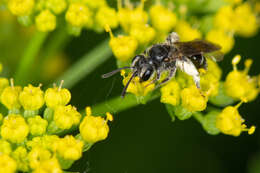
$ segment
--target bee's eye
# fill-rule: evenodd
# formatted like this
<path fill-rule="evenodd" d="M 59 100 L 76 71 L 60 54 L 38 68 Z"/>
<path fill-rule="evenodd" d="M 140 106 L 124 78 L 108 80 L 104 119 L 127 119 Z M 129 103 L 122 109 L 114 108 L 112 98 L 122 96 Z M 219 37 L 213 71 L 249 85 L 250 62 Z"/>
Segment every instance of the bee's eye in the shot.
<path fill-rule="evenodd" d="M 141 81 L 145 81 L 149 80 L 149 79 L 153 73 L 153 69 L 151 68 L 152 69 L 147 69 L 144 73 L 141 78 Z"/>

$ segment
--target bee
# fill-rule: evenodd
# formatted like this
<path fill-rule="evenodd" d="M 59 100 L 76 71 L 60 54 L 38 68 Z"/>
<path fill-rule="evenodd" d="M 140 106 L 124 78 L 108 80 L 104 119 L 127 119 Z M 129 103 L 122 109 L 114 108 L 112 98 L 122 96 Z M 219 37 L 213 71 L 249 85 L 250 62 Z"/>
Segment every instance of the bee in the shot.
<path fill-rule="evenodd" d="M 166 38 L 165 42 L 159 44 L 155 44 L 148 48 L 141 54 L 137 55 L 134 57 L 130 66 L 120 68 L 103 75 L 102 74 L 102 78 L 107 78 L 115 74 L 123 69 L 131 69 L 132 75 L 125 86 L 122 92 L 121 96 L 124 97 L 127 89 L 132 79 L 137 76 L 140 78 L 140 82 L 149 81 L 147 80 L 153 79 L 151 83 L 155 83 L 160 80 L 162 72 L 168 72 L 168 76 L 155 87 L 157 88 L 166 83 L 172 79 L 175 75 L 177 69 L 179 69 L 192 77 L 194 81 L 197 88 L 200 89 L 200 82 L 199 69 L 202 68 L 207 70 L 207 57 L 208 57 L 216 61 L 219 61 L 223 59 L 223 55 L 220 51 L 221 47 L 208 41 L 204 40 L 196 40 L 185 42 L 180 42 L 178 34 L 173 32 Z"/>

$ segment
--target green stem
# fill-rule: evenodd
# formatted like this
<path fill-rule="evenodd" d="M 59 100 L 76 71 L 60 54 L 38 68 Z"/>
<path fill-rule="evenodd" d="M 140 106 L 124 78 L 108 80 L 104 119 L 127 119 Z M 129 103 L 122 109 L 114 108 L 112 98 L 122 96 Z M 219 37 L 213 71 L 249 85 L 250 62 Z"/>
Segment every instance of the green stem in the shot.
<path fill-rule="evenodd" d="M 47 37 L 48 33 L 46 32 L 39 32 L 37 30 L 35 34 L 34 34 L 26 48 L 22 57 L 14 78 L 15 78 L 16 83 L 20 84 L 24 84 L 27 80 L 28 76 L 30 73 L 30 68 L 31 68 L 33 64 L 37 54 L 42 46 L 44 42 Z"/>
<path fill-rule="evenodd" d="M 108 39 L 104 41 L 96 47 L 90 52 L 85 55 L 78 61 L 60 77 L 58 79 L 56 82 L 58 83 L 62 80 L 66 81 L 65 82 L 63 86 L 66 88 L 70 88 L 73 86 L 84 77 L 93 71 L 97 67 L 104 62 L 110 57 L 112 56 L 112 53 L 108 45 L 108 41 L 110 41 Z"/>
<path fill-rule="evenodd" d="M 193 113 L 193 117 L 199 122 L 202 124 L 204 123 L 204 119 L 205 119 L 202 113 L 198 112 L 194 112 L 196 113 Z"/>
<path fill-rule="evenodd" d="M 143 103 L 139 102 L 135 95 L 131 94 L 129 94 L 124 97 L 126 98 L 121 98 L 121 96 L 116 97 L 101 103 L 96 105 L 92 106 L 92 109 L 93 115 L 99 115 L 104 116 L 106 112 L 117 113 L 128 109 L 136 106 L 141 104 Z M 155 94 L 151 96 L 147 102 L 151 101 L 159 97 L 160 95 L 160 93 L 159 92 L 155 92 Z"/>

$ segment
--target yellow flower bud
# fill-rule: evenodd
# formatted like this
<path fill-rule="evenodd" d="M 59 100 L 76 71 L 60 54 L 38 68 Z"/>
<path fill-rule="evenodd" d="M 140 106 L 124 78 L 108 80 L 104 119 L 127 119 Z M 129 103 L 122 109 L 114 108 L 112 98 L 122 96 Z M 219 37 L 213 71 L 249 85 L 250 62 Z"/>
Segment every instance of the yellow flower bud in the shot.
<path fill-rule="evenodd" d="M 214 25 L 215 27 L 220 29 L 224 31 L 234 31 L 235 29 L 234 23 L 235 17 L 234 11 L 231 5 L 226 5 L 228 6 L 224 6 L 219 9 L 214 18 Z"/>
<path fill-rule="evenodd" d="M 42 161 L 45 161 L 50 159 L 51 157 L 51 152 L 46 149 L 39 147 L 35 147 L 37 148 L 33 148 L 29 153 L 28 156 L 30 167 L 33 169 L 35 169 L 39 167 Z"/>
<path fill-rule="evenodd" d="M 0 153 L 9 155 L 12 151 L 12 149 L 10 143 L 3 139 L 0 139 Z"/>
<path fill-rule="evenodd" d="M 18 146 L 12 154 L 12 158 L 13 157 L 17 164 L 17 169 L 20 171 L 26 172 L 29 171 L 29 167 L 28 156 L 27 158 L 28 154 L 26 148 L 22 146 L 19 146 L 19 148 Z"/>
<path fill-rule="evenodd" d="M 187 22 L 183 20 L 181 21 L 179 21 L 176 26 L 175 31 L 176 32 L 177 32 L 179 36 L 181 41 L 188 41 L 201 38 L 202 36 L 202 35 L 199 30 L 194 28 Z"/>
<path fill-rule="evenodd" d="M 54 157 L 50 158 L 52 159 L 45 160 L 40 163 L 33 172 L 34 173 L 61 173 L 63 172 L 61 168 L 60 167 L 58 160 Z"/>
<path fill-rule="evenodd" d="M 178 105 L 180 102 L 180 94 L 181 90 L 179 84 L 174 80 L 172 81 L 171 81 L 164 86 L 160 89 L 161 91 L 161 100 L 160 100 L 162 103 L 166 103 L 170 104 L 174 106 Z"/>
<path fill-rule="evenodd" d="M 1 95 L 1 100 L 2 104 L 6 106 L 9 110 L 18 109 L 21 107 L 21 106 L 19 102 L 19 95 L 22 89 L 20 86 L 14 86 L 12 85 L 14 84 L 10 84 L 13 86 L 8 87 L 6 87 L 3 91 Z"/>
<path fill-rule="evenodd" d="M 34 135 L 32 136 L 43 135 L 46 131 L 46 130 L 48 123 L 45 119 L 42 118 L 38 115 L 30 118 L 28 118 L 28 121 L 27 119 L 30 131 L 30 134 Z"/>
<path fill-rule="evenodd" d="M 42 11 L 41 11 L 39 15 L 36 16 L 35 20 L 36 26 L 39 31 L 46 32 L 53 31 L 56 27 L 56 16 L 52 14 L 49 10 L 44 10 Z"/>
<path fill-rule="evenodd" d="M 130 36 L 134 37 L 138 41 L 140 45 L 146 45 L 152 41 L 155 37 L 156 32 L 155 31 L 153 28 L 146 24 L 133 24 L 131 27 L 130 32 Z"/>
<path fill-rule="evenodd" d="M 68 89 L 62 88 L 61 88 L 63 81 L 62 81 L 60 86 L 59 87 L 49 88 L 46 91 L 44 97 L 47 107 L 54 109 L 56 107 L 61 105 L 63 106 L 70 102 L 71 96 L 71 95 Z"/>
<path fill-rule="evenodd" d="M 217 44 L 221 46 L 222 49 L 220 50 L 224 53 L 227 53 L 233 48 L 235 40 L 234 39 L 232 34 L 229 34 L 224 31 L 225 30 L 218 29 L 214 29 L 210 31 L 209 31 L 206 36 L 206 38 L 207 40 Z"/>
<path fill-rule="evenodd" d="M 257 81 L 255 78 L 251 78 L 248 74 L 248 72 L 252 63 L 252 60 L 249 59 L 245 61 L 245 68 L 243 71 L 237 70 L 236 64 L 238 63 L 240 59 L 240 55 L 236 55 L 238 56 L 235 56 L 232 62 L 233 64 L 233 71 L 230 72 L 227 76 L 224 84 L 224 88 L 227 95 L 237 100 L 242 99 L 246 99 L 247 101 L 251 101 L 255 99 L 257 96 L 259 92 L 259 90 L 257 86 Z"/>
<path fill-rule="evenodd" d="M 88 24 L 91 20 L 91 12 L 87 6 L 83 4 L 78 2 L 75 2 L 70 4 L 66 13 L 65 17 L 68 23 L 75 27 L 80 27 L 80 28 Z"/>
<path fill-rule="evenodd" d="M 21 115 L 17 114 L 10 114 L 6 117 L 5 118 L 1 127 L 1 134 L 2 138 L 11 141 L 9 142 L 18 143 L 23 142 L 26 138 L 29 132 L 29 128 L 25 121 L 25 120 Z"/>
<path fill-rule="evenodd" d="M 60 14 L 61 13 L 66 9 L 67 5 L 66 0 L 46 0 L 46 7 L 52 11 L 56 14 Z"/>
<path fill-rule="evenodd" d="M 55 123 L 59 128 L 64 129 L 69 129 L 74 125 L 80 124 L 79 123 L 81 118 L 81 114 L 78 112 L 77 112 L 76 108 L 70 105 L 66 106 L 59 106 L 55 108 L 54 113 L 54 119 Z"/>
<path fill-rule="evenodd" d="M 43 106 L 44 102 L 44 94 L 42 90 L 40 89 L 40 85 L 39 87 L 35 87 L 29 84 L 26 88 L 25 86 L 22 92 L 21 92 L 19 96 L 19 100 L 21 104 L 25 110 L 37 110 L 41 108 Z"/>
<path fill-rule="evenodd" d="M 8 7 L 12 14 L 19 16 L 26 16 L 30 14 L 31 14 L 32 11 L 34 7 L 35 3 L 35 1 L 33 0 L 8 0 Z"/>
<path fill-rule="evenodd" d="M 15 161 L 12 158 L 5 154 L 0 154 L 0 172 L 5 173 L 15 173 L 16 171 L 17 166 Z"/>
<path fill-rule="evenodd" d="M 129 31 L 131 24 L 129 19 L 131 14 L 131 10 L 127 8 L 119 8 L 117 15 L 119 22 L 120 25 L 126 32 Z"/>
<path fill-rule="evenodd" d="M 95 21 L 99 28 L 101 28 L 102 31 L 106 25 L 108 25 L 112 28 L 116 28 L 118 26 L 118 22 L 117 15 L 115 9 L 111 8 L 108 6 L 104 6 L 100 8 L 99 9 L 96 14 L 95 19 Z"/>
<path fill-rule="evenodd" d="M 254 13 L 249 4 L 250 3 L 244 3 L 238 6 L 237 7 L 234 12 L 236 17 L 234 21 L 232 21 L 232 23 L 235 27 L 235 32 L 241 36 L 248 37 L 250 37 L 256 34 L 258 30 L 258 25 L 257 18 Z"/>
<path fill-rule="evenodd" d="M 4 78 L 0 78 L 0 96 L 1 94 L 5 88 L 9 86 L 9 83 L 8 79 Z"/>
<path fill-rule="evenodd" d="M 159 4 L 158 4 L 151 6 L 149 13 L 150 15 L 152 26 L 157 30 L 161 32 L 167 33 L 171 31 L 176 25 L 177 21 L 177 17 L 176 14 L 171 11 L 163 6 Z"/>
<path fill-rule="evenodd" d="M 73 136 L 69 135 L 68 135 L 63 138 L 59 140 L 58 145 L 57 152 L 58 152 L 60 156 L 66 160 L 78 160 L 82 155 L 83 146 L 83 142 L 74 138 Z"/>
<path fill-rule="evenodd" d="M 253 126 L 248 129 L 244 123 L 243 125 L 244 120 L 240 115 L 238 111 L 239 110 L 237 110 L 241 103 L 240 103 L 236 106 L 229 106 L 223 109 L 221 113 L 217 116 L 216 121 L 216 127 L 223 133 L 228 135 L 239 136 L 242 131 L 248 131 L 249 134 L 253 134 L 255 129 L 255 126 Z"/>
<path fill-rule="evenodd" d="M 59 137 L 55 135 L 43 135 L 45 136 L 35 137 L 30 141 L 29 140 L 26 144 L 29 149 L 35 148 L 39 147 L 47 149 L 53 152 L 56 152 L 57 148 L 57 142 L 59 141 Z"/>
<path fill-rule="evenodd" d="M 112 51 L 116 58 L 122 61 L 126 61 L 133 57 L 137 48 L 138 44 L 137 40 L 133 37 L 129 36 L 123 36 L 121 35 L 117 37 L 114 37 L 110 28 L 107 24 L 105 28 L 106 30 L 106 31 L 110 33 L 111 40 L 110 38 L 109 44 L 112 50 Z"/>
<path fill-rule="evenodd" d="M 86 115 L 81 123 L 79 128 L 80 132 L 81 135 L 84 140 L 89 143 L 94 143 L 98 141 L 106 139 L 109 131 L 109 126 L 108 128 L 107 122 L 110 118 L 111 120 L 111 114 L 107 114 L 107 120 L 99 116 L 92 116 L 90 107 L 87 107 L 86 110 L 87 115 Z"/>
<path fill-rule="evenodd" d="M 137 96 L 145 96 L 155 88 L 155 84 L 150 82 L 152 81 L 150 80 L 144 82 L 140 82 L 140 78 L 138 77 L 134 77 L 130 83 L 127 89 L 127 92 L 132 93 Z M 123 77 L 123 81 L 122 81 L 124 86 L 126 85 L 132 75 L 132 73 L 129 73 L 126 77 L 125 75 L 125 71 L 123 70 L 122 69 L 121 74 Z"/>
<path fill-rule="evenodd" d="M 208 97 L 203 96 L 196 86 L 194 85 L 191 86 L 182 90 L 181 93 L 182 106 L 188 110 L 192 112 L 197 111 L 202 111 L 206 109 L 208 99 L 206 98 Z"/>

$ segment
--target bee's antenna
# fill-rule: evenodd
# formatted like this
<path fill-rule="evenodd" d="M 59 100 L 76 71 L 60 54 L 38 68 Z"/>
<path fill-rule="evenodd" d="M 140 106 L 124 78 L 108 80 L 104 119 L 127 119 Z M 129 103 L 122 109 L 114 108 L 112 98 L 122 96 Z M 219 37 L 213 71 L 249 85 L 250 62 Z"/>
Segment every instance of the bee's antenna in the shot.
<path fill-rule="evenodd" d="M 101 77 L 103 78 L 107 78 L 112 76 L 118 72 L 119 72 L 124 69 L 128 69 L 132 67 L 123 67 L 118 69 L 117 69 L 110 72 L 102 75 Z"/>
<path fill-rule="evenodd" d="M 137 72 L 138 71 L 135 71 L 130 78 L 124 88 L 121 94 L 121 96 L 123 99 L 125 95 L 128 87 L 133 78 L 136 76 Z"/>

